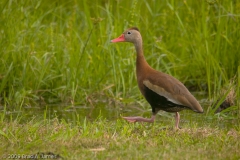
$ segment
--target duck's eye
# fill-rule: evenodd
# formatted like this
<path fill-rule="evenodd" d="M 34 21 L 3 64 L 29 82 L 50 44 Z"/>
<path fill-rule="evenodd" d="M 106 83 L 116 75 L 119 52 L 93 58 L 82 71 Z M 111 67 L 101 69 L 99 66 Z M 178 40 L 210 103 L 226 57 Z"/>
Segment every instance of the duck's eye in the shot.
<path fill-rule="evenodd" d="M 131 32 L 127 32 L 127 34 L 131 34 Z"/>

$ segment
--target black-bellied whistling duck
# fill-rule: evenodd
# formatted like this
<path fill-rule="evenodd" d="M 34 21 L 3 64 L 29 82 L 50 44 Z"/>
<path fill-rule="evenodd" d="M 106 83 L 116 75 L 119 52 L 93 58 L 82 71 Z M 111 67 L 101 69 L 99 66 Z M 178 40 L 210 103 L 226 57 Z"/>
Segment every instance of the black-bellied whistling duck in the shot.
<path fill-rule="evenodd" d="M 202 107 L 194 97 L 188 90 L 180 81 L 169 75 L 158 71 L 150 67 L 144 57 L 142 45 L 142 38 L 138 28 L 133 27 L 124 31 L 122 35 L 115 39 L 111 40 L 112 43 L 119 42 L 130 42 L 134 44 L 137 53 L 136 64 L 136 70 L 138 85 L 141 92 L 151 106 L 152 108 L 152 116 L 150 119 L 141 117 L 122 117 L 126 120 L 130 122 L 154 122 L 156 114 L 161 110 L 169 112 L 176 112 L 175 119 L 176 119 L 175 128 L 179 129 L 180 116 L 178 112 L 184 109 L 190 109 L 196 112 L 202 113 L 203 111 Z"/>

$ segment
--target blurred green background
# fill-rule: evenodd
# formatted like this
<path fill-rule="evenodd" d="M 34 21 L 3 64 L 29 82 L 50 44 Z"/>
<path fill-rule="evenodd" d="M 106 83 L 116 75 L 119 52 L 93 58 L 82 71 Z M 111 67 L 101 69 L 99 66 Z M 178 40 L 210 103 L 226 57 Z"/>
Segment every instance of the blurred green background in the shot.
<path fill-rule="evenodd" d="M 140 29 L 144 43 L 145 56 L 149 64 L 156 69 L 174 76 L 181 81 L 193 92 L 202 92 L 208 100 L 214 99 L 221 89 L 228 84 L 231 79 L 235 77 L 236 92 L 239 97 L 240 67 L 240 56 L 239 51 L 240 27 L 239 23 L 240 9 L 240 2 L 235 0 L 226 1 L 222 0 L 203 0 L 197 1 L 177 0 L 99 0 L 95 1 L 79 0 L 70 0 L 66 1 L 60 0 L 1 0 L 0 5 L 1 16 L 0 21 L 0 102 L 1 106 L 13 107 L 52 104 L 71 104 L 75 105 L 84 104 L 90 105 L 99 101 L 107 102 L 128 103 L 141 101 L 142 97 L 137 87 L 135 73 L 135 51 L 132 44 L 111 44 L 110 40 L 117 37 L 128 27 L 136 26 Z"/>

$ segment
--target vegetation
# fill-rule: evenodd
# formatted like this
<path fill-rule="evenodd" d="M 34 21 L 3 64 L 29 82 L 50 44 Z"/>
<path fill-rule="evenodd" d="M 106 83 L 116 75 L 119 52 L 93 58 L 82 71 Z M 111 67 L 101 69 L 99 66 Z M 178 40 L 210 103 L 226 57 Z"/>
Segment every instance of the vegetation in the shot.
<path fill-rule="evenodd" d="M 213 0 L 191 1 L 163 0 L 159 1 L 151 0 L 136 0 L 132 1 L 122 0 L 111 1 L 101 0 L 97 1 L 77 0 L 66 1 L 56 0 L 51 1 L 43 0 L 21 0 L 15 1 L 1 0 L 0 5 L 1 16 L 0 35 L 0 127 L 1 155 L 16 154 L 34 154 L 38 152 L 53 152 L 69 159 L 90 158 L 109 159 L 113 156 L 120 157 L 145 159 L 146 158 L 154 159 L 158 158 L 169 159 L 240 159 L 238 152 L 240 148 L 238 141 L 240 133 L 239 127 L 240 111 L 239 107 L 240 71 L 240 41 L 240 2 L 233 0 L 229 1 Z M 169 129 L 163 130 L 164 118 L 170 120 L 169 114 L 163 112 L 161 121 L 145 127 L 140 124 L 128 124 L 119 119 L 122 114 L 127 114 L 127 108 L 138 108 L 139 115 L 146 111 L 150 114 L 149 107 L 140 94 L 136 84 L 135 69 L 135 50 L 131 44 L 111 44 L 109 40 L 118 37 L 127 27 L 137 26 L 140 30 L 144 40 L 144 49 L 147 60 L 152 67 L 174 76 L 184 83 L 191 91 L 196 93 L 206 112 L 196 121 L 191 112 L 184 111 L 185 119 L 190 123 L 183 123 L 183 130 L 175 131 Z M 228 97 L 228 93 L 234 93 L 235 100 L 230 100 L 233 106 L 217 115 L 213 114 L 223 101 Z M 211 107 L 211 102 L 216 102 L 215 107 Z M 234 125 L 221 125 L 226 122 Z M 108 116 L 113 116 L 115 121 L 110 121 L 112 117 Z M 68 114 L 69 109 L 74 111 Z M 38 108 L 37 112 L 32 108 Z M 167 126 L 172 124 L 168 121 Z M 58 106 L 57 109 L 51 106 Z M 106 114 L 101 113 L 106 110 Z"/>
<path fill-rule="evenodd" d="M 195 2 L 179 1 L 163 1 L 159 2 L 151 1 L 122 1 L 110 2 L 104 1 L 90 2 L 85 0 L 81 1 L 23 1 L 1 1 L 1 52 L 0 81 L 1 103 L 14 107 L 21 105 L 31 105 L 39 100 L 48 103 L 61 103 L 86 104 L 86 96 L 103 91 L 106 97 L 117 98 L 130 97 L 134 99 L 139 99 L 139 92 L 136 84 L 134 68 L 135 64 L 135 52 L 131 44 L 117 45 L 110 44 L 110 40 L 118 36 L 127 28 L 131 26 L 138 26 L 144 38 L 145 55 L 148 61 L 153 67 L 176 77 L 196 91 L 203 91 L 208 93 L 208 98 L 213 98 L 215 93 L 218 93 L 223 85 L 236 75 L 239 82 L 239 41 L 240 37 L 239 28 L 239 19 L 240 3 L 233 1 L 228 2 L 208 1 Z M 162 5 L 154 5 L 158 2 Z M 133 97 L 130 95 L 138 95 Z"/>
<path fill-rule="evenodd" d="M 195 122 L 185 123 L 184 128 L 175 132 L 172 128 L 164 129 L 161 123 L 156 122 L 154 125 L 145 124 L 144 126 L 140 124 L 130 124 L 120 119 L 113 121 L 109 121 L 100 117 L 92 122 L 86 120 L 82 121 L 77 121 L 77 126 L 57 118 L 50 120 L 45 119 L 41 121 L 34 119 L 22 125 L 17 121 L 0 124 L 2 130 L 0 139 L 1 141 L 0 152 L 1 158 L 7 158 L 11 156 L 19 157 L 35 155 L 39 152 L 44 155 L 53 155 L 67 159 L 141 159 L 218 159 L 222 160 L 227 159 L 240 159 L 239 153 L 240 145 L 239 141 L 240 135 L 239 125 L 235 125 L 230 129 L 225 129 L 214 126 L 217 121 L 212 121 L 207 125 L 203 125 Z"/>

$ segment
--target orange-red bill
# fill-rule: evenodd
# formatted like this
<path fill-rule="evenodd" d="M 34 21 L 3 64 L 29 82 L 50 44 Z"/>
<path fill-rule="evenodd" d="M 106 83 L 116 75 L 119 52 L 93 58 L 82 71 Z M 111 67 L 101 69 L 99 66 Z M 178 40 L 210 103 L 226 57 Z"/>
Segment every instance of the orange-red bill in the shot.
<path fill-rule="evenodd" d="M 122 34 L 122 35 L 115 39 L 114 39 L 110 41 L 114 43 L 117 42 L 124 42 L 125 41 L 124 34 Z"/>

